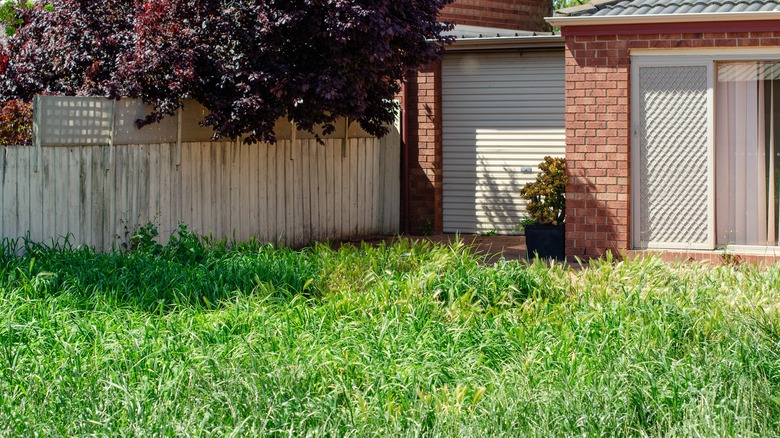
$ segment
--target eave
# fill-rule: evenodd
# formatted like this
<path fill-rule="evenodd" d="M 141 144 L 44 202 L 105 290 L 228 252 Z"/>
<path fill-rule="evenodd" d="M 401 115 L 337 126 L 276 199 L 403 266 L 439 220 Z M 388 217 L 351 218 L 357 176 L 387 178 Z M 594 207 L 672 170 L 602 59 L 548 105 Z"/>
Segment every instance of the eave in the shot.
<path fill-rule="evenodd" d="M 471 51 L 505 50 L 520 49 L 535 49 L 564 48 L 565 44 L 564 38 L 560 35 L 546 35 L 544 36 L 528 36 L 506 37 L 470 38 L 465 38 L 457 39 L 453 44 L 446 46 L 446 52 Z"/>
<path fill-rule="evenodd" d="M 741 21 L 743 22 L 780 20 L 780 12 L 729 12 L 727 13 L 708 13 L 674 14 L 623 15 L 607 16 L 561 16 L 545 17 L 546 21 L 553 26 L 562 28 L 576 26 L 634 25 L 647 24 L 694 23 L 708 23 Z"/>

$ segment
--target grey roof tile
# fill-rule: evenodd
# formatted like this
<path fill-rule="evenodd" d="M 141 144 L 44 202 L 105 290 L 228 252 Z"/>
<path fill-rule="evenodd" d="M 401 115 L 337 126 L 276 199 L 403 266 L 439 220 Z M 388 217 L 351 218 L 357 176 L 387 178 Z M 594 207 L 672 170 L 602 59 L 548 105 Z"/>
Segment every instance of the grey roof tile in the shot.
<path fill-rule="evenodd" d="M 726 13 L 733 12 L 746 12 L 769 11 L 780 12 L 780 1 L 758 0 L 593 0 L 585 5 L 562 9 L 555 12 L 555 16 L 618 16 L 664 14 Z"/>

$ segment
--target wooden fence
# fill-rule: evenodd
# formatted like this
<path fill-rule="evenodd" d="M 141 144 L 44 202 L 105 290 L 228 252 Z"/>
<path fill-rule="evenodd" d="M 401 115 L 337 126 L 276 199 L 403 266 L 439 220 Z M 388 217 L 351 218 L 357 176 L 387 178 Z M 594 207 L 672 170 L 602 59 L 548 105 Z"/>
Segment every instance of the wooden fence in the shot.
<path fill-rule="evenodd" d="M 0 223 L 3 237 L 18 238 L 28 234 L 34 242 L 51 242 L 69 234 L 71 243 L 89 245 L 101 250 L 120 248 L 139 226 L 151 222 L 157 224 L 163 244 L 180 223 L 188 224 L 190 230 L 219 239 L 258 240 L 292 246 L 301 246 L 316 240 L 356 238 L 374 234 L 394 234 L 399 230 L 400 144 L 399 133 L 395 130 L 385 138 L 328 138 L 320 145 L 315 139 L 284 139 L 274 145 L 264 144 L 247 145 L 240 142 L 183 142 L 148 144 L 71 146 L 7 146 L 3 148 L 0 204 L 3 208 Z"/>

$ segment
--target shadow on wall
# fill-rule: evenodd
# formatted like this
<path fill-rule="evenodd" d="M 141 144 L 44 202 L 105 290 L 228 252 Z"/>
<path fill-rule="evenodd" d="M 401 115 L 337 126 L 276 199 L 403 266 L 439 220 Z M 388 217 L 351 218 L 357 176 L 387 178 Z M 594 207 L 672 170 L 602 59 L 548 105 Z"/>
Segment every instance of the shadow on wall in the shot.
<path fill-rule="evenodd" d="M 440 144 L 441 132 L 439 115 L 431 104 L 426 101 L 433 90 L 427 82 L 422 83 L 418 80 L 418 76 L 429 72 L 421 70 L 417 75 L 412 75 L 406 84 L 409 103 L 404 102 L 404 106 L 407 110 L 407 143 L 406 147 L 408 168 L 407 183 L 402 185 L 402 198 L 405 202 L 405 216 L 402 220 L 402 228 L 406 233 L 428 235 L 441 232 L 441 215 L 437 215 L 437 205 L 441 205 L 441 154 L 435 145 Z"/>
<path fill-rule="evenodd" d="M 589 47 L 595 36 L 571 36 L 566 39 L 567 52 L 566 59 L 567 78 L 566 83 L 566 155 L 570 178 L 567 190 L 567 256 L 599 257 L 610 251 L 619 254 L 630 248 L 629 230 L 630 201 L 629 197 L 630 127 L 629 87 L 630 59 L 625 41 L 608 42 L 607 50 L 599 50 L 597 57 Z"/>
<path fill-rule="evenodd" d="M 519 194 L 522 187 L 536 179 L 539 171 L 538 166 L 545 156 L 563 156 L 563 133 L 555 129 L 507 129 L 467 128 L 459 126 L 449 126 L 444 138 L 444 183 L 447 195 L 444 201 L 445 231 L 457 230 L 472 233 L 495 233 L 508 235 L 521 234 L 520 224 L 523 218 L 527 216 L 526 203 Z"/>
<path fill-rule="evenodd" d="M 526 214 L 525 203 L 520 196 L 519 191 L 527 182 L 523 175 L 517 167 L 504 165 L 503 171 L 498 174 L 491 172 L 484 172 L 485 189 L 489 194 L 489 207 L 484 212 L 484 220 L 489 230 L 497 230 L 499 234 L 516 235 L 521 234 L 521 221 Z M 480 166 L 488 164 L 481 159 L 477 162 Z"/>
<path fill-rule="evenodd" d="M 444 204 L 445 226 L 447 230 L 457 229 L 458 231 L 477 234 L 494 233 L 505 235 L 516 235 L 521 233 L 520 223 L 525 213 L 525 205 L 520 198 L 519 191 L 527 182 L 517 167 L 495 162 L 478 153 L 476 146 L 468 156 L 462 152 L 458 153 L 458 160 L 465 164 L 453 164 L 449 161 L 450 156 L 445 157 L 445 166 L 460 167 L 460 169 L 448 171 L 445 175 L 444 184 L 447 188 L 448 196 Z M 473 141 L 477 144 L 476 136 Z"/>
<path fill-rule="evenodd" d="M 574 256 L 581 257 L 601 257 L 610 251 L 614 257 L 620 257 L 626 249 L 620 245 L 618 237 L 621 232 L 620 227 L 620 222 L 628 222 L 627 211 L 623 211 L 626 216 L 621 220 L 617 214 L 622 214 L 609 208 L 606 202 L 598 199 L 605 189 L 593 182 L 593 178 L 586 177 L 581 169 L 577 169 L 576 163 L 568 162 L 569 170 L 569 181 L 566 194 L 566 254 L 570 259 Z"/>

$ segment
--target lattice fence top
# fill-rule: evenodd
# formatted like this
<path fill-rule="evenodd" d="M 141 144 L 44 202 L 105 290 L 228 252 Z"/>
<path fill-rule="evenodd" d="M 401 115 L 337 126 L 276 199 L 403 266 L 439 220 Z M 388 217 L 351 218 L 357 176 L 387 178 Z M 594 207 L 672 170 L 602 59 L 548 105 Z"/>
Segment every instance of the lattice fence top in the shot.
<path fill-rule="evenodd" d="M 111 141 L 114 106 L 113 101 L 94 97 L 37 96 L 34 103 L 35 123 L 34 130 L 39 144 L 46 146 L 86 145 L 107 144 Z"/>
<path fill-rule="evenodd" d="M 70 146 L 140 144 L 154 144 L 178 142 L 200 142 L 212 140 L 213 130 L 209 127 L 199 126 L 207 113 L 203 106 L 194 101 L 185 101 L 178 115 L 166 117 L 160 122 L 137 129 L 135 122 L 151 113 L 152 108 L 137 99 L 122 99 L 117 101 L 96 97 L 46 96 L 36 96 L 34 104 L 34 132 L 36 146 Z M 337 121 L 335 132 L 321 138 L 368 138 L 372 137 L 360 128 L 359 124 Z M 292 125 L 286 120 L 279 120 L 275 128 L 278 140 L 293 138 Z M 312 134 L 296 131 L 295 138 L 314 138 Z"/>

